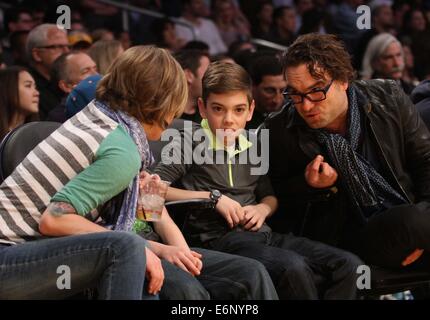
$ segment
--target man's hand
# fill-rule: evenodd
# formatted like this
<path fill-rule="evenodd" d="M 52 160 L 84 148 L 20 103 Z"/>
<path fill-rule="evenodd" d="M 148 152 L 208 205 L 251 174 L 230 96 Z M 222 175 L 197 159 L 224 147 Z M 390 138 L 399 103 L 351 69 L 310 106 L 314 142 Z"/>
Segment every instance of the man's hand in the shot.
<path fill-rule="evenodd" d="M 200 274 L 202 267 L 201 254 L 194 251 L 188 249 L 170 245 L 164 245 L 162 250 L 159 251 L 159 256 L 164 259 L 177 266 L 187 272 L 195 276 Z"/>
<path fill-rule="evenodd" d="M 145 273 L 148 283 L 147 289 L 149 294 L 156 295 L 160 291 L 164 281 L 164 272 L 160 260 L 150 249 L 146 247 L 145 249 L 146 255 L 146 269 Z"/>
<path fill-rule="evenodd" d="M 337 181 L 338 175 L 335 169 L 330 166 L 327 162 L 324 162 L 323 156 L 319 155 L 312 161 L 308 164 L 305 170 L 305 179 L 308 184 L 312 187 L 317 188 L 326 188 L 332 186 Z"/>
<path fill-rule="evenodd" d="M 241 205 L 236 201 L 224 195 L 222 195 L 219 199 L 216 206 L 216 210 L 222 215 L 227 222 L 230 228 L 232 228 L 236 226 L 243 220 L 244 216 L 244 211 Z"/>
<path fill-rule="evenodd" d="M 245 214 L 241 224 L 243 225 L 244 229 L 251 231 L 258 231 L 271 211 L 270 207 L 265 204 L 260 204 L 256 205 L 250 205 L 243 207 Z"/>

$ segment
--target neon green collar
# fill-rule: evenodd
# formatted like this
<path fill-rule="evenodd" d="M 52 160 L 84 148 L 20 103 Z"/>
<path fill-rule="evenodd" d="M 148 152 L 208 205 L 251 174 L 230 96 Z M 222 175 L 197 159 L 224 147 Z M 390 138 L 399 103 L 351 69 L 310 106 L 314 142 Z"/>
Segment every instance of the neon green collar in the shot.
<path fill-rule="evenodd" d="M 244 151 L 251 147 L 253 144 L 241 133 L 238 137 L 238 149 L 234 149 L 231 153 L 230 149 L 225 147 L 223 143 L 221 143 L 217 140 L 215 135 L 211 130 L 208 123 L 207 119 L 203 119 L 201 122 L 201 126 L 209 140 L 209 149 L 213 149 L 217 151 L 220 150 L 225 150 L 229 153 L 229 157 L 232 157 L 239 153 Z"/>

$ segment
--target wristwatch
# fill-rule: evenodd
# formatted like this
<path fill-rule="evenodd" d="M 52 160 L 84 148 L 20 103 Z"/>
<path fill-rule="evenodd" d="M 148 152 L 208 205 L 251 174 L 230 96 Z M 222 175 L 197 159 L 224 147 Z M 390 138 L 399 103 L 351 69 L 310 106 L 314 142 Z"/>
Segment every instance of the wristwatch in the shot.
<path fill-rule="evenodd" d="M 219 190 L 215 189 L 212 189 L 210 192 L 210 199 L 213 201 L 214 205 L 215 206 L 220 198 L 221 198 L 222 194 Z"/>

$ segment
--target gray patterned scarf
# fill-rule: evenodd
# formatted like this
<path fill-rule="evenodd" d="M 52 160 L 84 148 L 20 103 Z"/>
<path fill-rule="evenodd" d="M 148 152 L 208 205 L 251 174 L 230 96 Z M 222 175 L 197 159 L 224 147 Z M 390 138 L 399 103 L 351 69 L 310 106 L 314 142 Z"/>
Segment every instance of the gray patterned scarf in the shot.
<path fill-rule="evenodd" d="M 117 111 L 113 110 L 103 103 L 99 101 L 95 100 L 94 103 L 96 107 L 110 118 L 124 127 L 124 128 L 134 141 L 137 147 L 142 161 L 141 170 L 144 170 L 150 166 L 154 160 L 149 147 L 146 135 L 141 124 L 133 117 L 121 111 Z M 131 231 L 135 220 L 135 216 L 139 191 L 139 175 L 136 175 L 126 190 L 118 218 L 113 228 L 116 230 Z"/>
<path fill-rule="evenodd" d="M 351 198 L 355 199 L 365 214 L 367 216 L 376 211 L 381 209 L 384 202 L 399 204 L 406 203 L 406 201 L 372 166 L 362 155 L 357 152 L 359 146 L 361 134 L 361 116 L 358 104 L 357 94 L 354 88 L 350 87 L 347 91 L 349 104 L 348 117 L 348 131 L 345 138 L 339 134 L 334 134 L 330 133 L 325 130 L 315 130 L 318 142 L 325 147 L 329 158 L 333 166 L 338 172 L 340 180 L 345 186 Z"/>

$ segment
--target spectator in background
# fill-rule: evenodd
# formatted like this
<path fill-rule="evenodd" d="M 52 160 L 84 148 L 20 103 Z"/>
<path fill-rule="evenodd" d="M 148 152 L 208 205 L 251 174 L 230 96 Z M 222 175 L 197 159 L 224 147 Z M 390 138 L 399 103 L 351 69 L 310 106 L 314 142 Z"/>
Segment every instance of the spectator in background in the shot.
<path fill-rule="evenodd" d="M 214 0 L 213 3 L 213 9 L 214 19 L 215 23 L 226 46 L 228 47 L 235 41 L 248 39 L 250 36 L 250 28 L 249 23 L 244 16 L 231 0 Z"/>
<path fill-rule="evenodd" d="M 296 11 L 296 28 L 295 33 L 298 33 L 302 25 L 302 21 L 304 13 L 314 8 L 314 4 L 312 0 L 294 0 L 294 7 Z"/>
<path fill-rule="evenodd" d="M 386 3 L 377 4 L 377 3 L 372 6 L 371 16 L 372 22 L 372 28 L 364 33 L 363 34 L 358 41 L 356 49 L 352 54 L 354 67 L 360 70 L 363 57 L 368 44 L 371 39 L 375 36 L 382 33 L 390 33 L 395 35 L 393 10 L 392 10 L 391 6 Z"/>
<path fill-rule="evenodd" d="M 287 84 L 283 76 L 281 63 L 276 55 L 264 54 L 266 55 L 258 56 L 252 60 L 249 72 L 251 76 L 253 85 L 253 97 L 255 101 L 255 109 L 251 120 L 247 124 L 246 129 L 255 129 L 265 120 L 269 113 L 279 111 L 284 103 L 284 98 L 283 93 L 286 88 Z"/>
<path fill-rule="evenodd" d="M 404 82 L 402 78 L 403 72 L 405 65 L 404 57 L 401 43 L 393 36 L 387 33 L 383 33 L 374 37 L 369 43 L 366 49 L 363 59 L 361 73 L 361 77 L 364 79 L 373 79 L 378 78 L 395 80 L 403 89 L 405 93 L 410 94 L 413 88 L 412 84 Z"/>
<path fill-rule="evenodd" d="M 394 25 L 396 30 L 398 31 L 403 29 L 404 17 L 405 13 L 409 11 L 411 7 L 409 0 L 397 0 L 393 2 L 392 8 L 394 16 Z"/>
<path fill-rule="evenodd" d="M 97 74 L 97 67 L 95 63 L 88 54 L 78 51 L 72 51 L 59 56 L 54 62 L 51 71 L 51 81 L 54 86 L 56 85 L 64 94 L 63 95 L 60 103 L 53 109 L 48 114 L 47 120 L 51 121 L 62 122 L 66 121 L 65 106 L 65 100 L 75 86 L 84 79 L 91 75 Z"/>
<path fill-rule="evenodd" d="M 93 42 L 92 39 L 89 34 L 84 31 L 78 31 L 77 30 L 69 32 L 68 36 L 68 40 L 71 47 L 71 49 L 80 51 L 87 52 L 88 50 L 91 46 Z"/>
<path fill-rule="evenodd" d="M 171 52 L 175 52 L 181 49 L 185 45 L 185 41 L 182 39 L 177 37 L 175 29 L 175 23 L 167 18 L 165 19 L 155 19 L 150 28 L 153 34 L 155 39 L 155 43 L 158 47 L 165 48 L 171 51 Z"/>
<path fill-rule="evenodd" d="M 92 45 L 88 52 L 88 53 L 92 59 L 96 63 L 98 72 L 102 75 L 104 75 L 109 67 L 116 58 L 124 52 L 121 42 L 117 40 L 99 40 Z"/>
<path fill-rule="evenodd" d="M 198 98 L 200 98 L 202 94 L 202 78 L 210 63 L 208 55 L 201 51 L 195 50 L 182 50 L 174 55 L 175 59 L 178 61 L 185 73 L 188 87 L 188 96 L 184 111 L 181 117 L 182 119 L 189 120 L 200 123 L 202 119 L 199 112 L 197 102 Z"/>
<path fill-rule="evenodd" d="M 209 52 L 211 55 L 223 53 L 227 52 L 227 47 L 222 39 L 218 30 L 214 23 L 211 20 L 204 18 L 206 7 L 203 0 L 184 0 L 184 10 L 180 21 L 187 23 L 191 28 L 186 27 L 176 23 L 176 32 L 178 36 L 186 41 L 197 40 L 205 42 L 209 45 Z M 195 35 L 195 40 L 194 38 L 193 31 Z"/>
<path fill-rule="evenodd" d="M 16 31 L 10 34 L 9 38 L 10 40 L 10 51 L 12 62 L 8 63 L 10 65 L 19 65 L 24 66 L 28 65 L 28 59 L 26 51 L 26 45 L 29 31 Z"/>
<path fill-rule="evenodd" d="M 275 27 L 272 31 L 272 33 L 269 40 L 284 46 L 288 46 L 295 40 L 296 36 L 296 13 L 293 7 L 282 6 L 275 9 L 273 17 Z"/>
<path fill-rule="evenodd" d="M 17 66 L 13 66 L 6 69 L 0 70 L 0 115 L 0 140 L 10 131 L 22 124 L 28 121 L 38 113 L 39 96 L 34 79 L 26 69 Z"/>
<path fill-rule="evenodd" d="M 359 6 L 364 4 L 364 0 L 341 0 L 340 3 L 334 3 L 329 6 L 329 10 L 330 20 L 332 24 L 333 29 L 331 33 L 337 34 L 345 43 L 348 51 L 351 55 L 354 54 L 358 40 L 367 30 L 361 30 L 357 28 L 357 20 L 359 16 L 357 9 Z"/>
<path fill-rule="evenodd" d="M 256 38 L 267 39 L 269 38 L 273 22 L 273 13 L 274 9 L 273 5 L 271 1 L 262 1 L 258 3 L 257 12 L 255 16 L 255 20 L 252 25 L 252 35 Z"/>
<path fill-rule="evenodd" d="M 314 8 L 304 12 L 301 17 L 302 19 L 302 23 L 300 28 L 298 34 L 316 33 L 325 34 L 326 30 L 325 26 L 327 17 L 325 13 L 321 9 Z"/>
<path fill-rule="evenodd" d="M 430 34 L 429 25 L 427 20 L 424 14 L 419 8 L 414 8 L 409 11 L 405 13 L 404 20 L 404 27 L 401 39 L 408 38 L 411 44 L 411 48 L 414 56 L 416 65 L 415 72 L 418 78 L 422 79 L 426 76 L 423 72 L 423 70 L 420 66 L 426 64 L 429 58 L 430 54 Z"/>
<path fill-rule="evenodd" d="M 402 42 L 402 49 L 404 57 L 404 61 L 405 65 L 403 72 L 402 78 L 403 82 L 407 83 L 414 87 L 418 85 L 419 84 L 419 80 L 418 79 L 415 75 L 415 60 L 411 49 L 409 44 L 405 41 L 406 42 Z"/>
<path fill-rule="evenodd" d="M 91 37 L 93 40 L 93 42 L 96 42 L 100 40 L 114 40 L 115 38 L 113 32 L 107 29 L 100 28 L 91 32 Z"/>
<path fill-rule="evenodd" d="M 75 114 L 79 112 L 91 102 L 95 97 L 97 84 L 103 76 L 96 74 L 88 77 L 83 80 L 76 86 L 75 86 L 66 99 L 65 105 L 66 115 L 66 119 L 72 118 Z"/>
<path fill-rule="evenodd" d="M 60 29 L 54 24 L 42 24 L 35 28 L 29 33 L 26 46 L 26 50 L 30 66 L 29 70 L 36 82 L 36 85 L 40 93 L 39 115 L 41 120 L 45 120 L 50 111 L 60 103 L 63 93 L 56 86 L 52 86 L 50 79 L 51 68 L 53 63 L 61 54 L 69 51 L 69 44 L 65 30 Z"/>
<path fill-rule="evenodd" d="M 33 28 L 34 24 L 32 19 L 30 10 L 24 7 L 11 7 L 5 11 L 4 22 L 5 33 L 5 37 L 1 39 L 1 43 L 3 47 L 4 52 L 4 56 L 3 58 L 7 66 L 14 64 L 14 59 L 11 46 L 11 41 L 10 36 L 14 33 L 16 35 L 22 31 L 27 31 L 27 33 Z"/>

